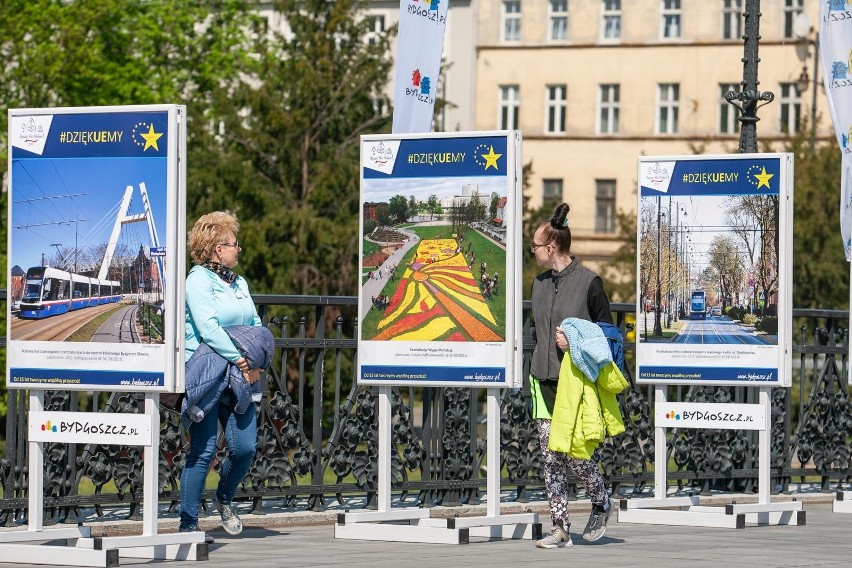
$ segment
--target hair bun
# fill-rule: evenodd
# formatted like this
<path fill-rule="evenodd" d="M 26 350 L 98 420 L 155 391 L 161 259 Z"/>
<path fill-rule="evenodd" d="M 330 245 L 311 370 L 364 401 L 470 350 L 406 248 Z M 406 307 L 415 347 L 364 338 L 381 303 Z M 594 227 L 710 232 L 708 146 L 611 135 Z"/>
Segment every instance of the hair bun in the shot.
<path fill-rule="evenodd" d="M 551 227 L 558 230 L 566 229 L 569 225 L 568 213 L 571 207 L 566 203 L 560 203 L 555 209 L 551 217 L 550 222 Z"/>

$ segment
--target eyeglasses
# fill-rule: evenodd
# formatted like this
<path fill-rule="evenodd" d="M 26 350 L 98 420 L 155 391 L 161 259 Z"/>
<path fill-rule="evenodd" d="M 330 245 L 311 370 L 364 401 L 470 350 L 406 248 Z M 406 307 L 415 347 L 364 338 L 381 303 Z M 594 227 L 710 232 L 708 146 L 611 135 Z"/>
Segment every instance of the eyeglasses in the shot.
<path fill-rule="evenodd" d="M 236 241 L 232 243 L 219 243 L 220 246 L 226 246 L 238 248 L 241 248 L 240 245 L 239 241 Z"/>
<path fill-rule="evenodd" d="M 534 242 L 532 243 L 531 243 L 529 248 L 530 252 L 534 254 L 538 248 L 546 246 L 549 244 L 539 244 Z"/>

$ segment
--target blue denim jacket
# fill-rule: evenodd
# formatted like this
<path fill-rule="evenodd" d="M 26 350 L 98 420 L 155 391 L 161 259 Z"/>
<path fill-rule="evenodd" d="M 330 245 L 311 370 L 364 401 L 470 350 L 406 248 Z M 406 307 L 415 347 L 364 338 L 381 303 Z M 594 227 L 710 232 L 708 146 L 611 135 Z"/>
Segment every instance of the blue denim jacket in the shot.
<path fill-rule="evenodd" d="M 182 404 L 181 421 L 186 427 L 192 422 L 199 422 L 208 414 L 216 408 L 223 393 L 230 388 L 236 399 L 235 411 L 241 414 L 245 412 L 253 401 L 259 401 L 261 393 L 259 381 L 250 386 L 247 382 L 238 367 L 220 355 L 203 341 L 186 363 L 185 386 L 185 396 Z M 274 337 L 267 328 L 260 326 L 233 326 L 223 328 L 239 352 L 248 361 L 250 369 L 268 369 L 271 365 L 274 348 Z"/>

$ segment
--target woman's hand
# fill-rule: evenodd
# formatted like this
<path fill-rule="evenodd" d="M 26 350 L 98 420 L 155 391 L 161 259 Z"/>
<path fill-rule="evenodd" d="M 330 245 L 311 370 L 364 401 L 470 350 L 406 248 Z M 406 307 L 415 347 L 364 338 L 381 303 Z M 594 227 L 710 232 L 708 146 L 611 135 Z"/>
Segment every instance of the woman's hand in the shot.
<path fill-rule="evenodd" d="M 567 338 L 565 334 L 561 328 L 557 327 L 555 331 L 556 344 L 559 349 L 563 351 L 566 351 L 568 347 L 568 343 Z"/>
<path fill-rule="evenodd" d="M 252 369 L 247 371 L 243 371 L 243 375 L 247 382 L 251 385 L 255 383 L 260 377 L 261 371 L 260 367 L 256 369 Z"/>
<path fill-rule="evenodd" d="M 236 361 L 235 364 L 244 375 L 250 370 L 249 364 L 247 360 L 243 357 L 242 357 Z"/>

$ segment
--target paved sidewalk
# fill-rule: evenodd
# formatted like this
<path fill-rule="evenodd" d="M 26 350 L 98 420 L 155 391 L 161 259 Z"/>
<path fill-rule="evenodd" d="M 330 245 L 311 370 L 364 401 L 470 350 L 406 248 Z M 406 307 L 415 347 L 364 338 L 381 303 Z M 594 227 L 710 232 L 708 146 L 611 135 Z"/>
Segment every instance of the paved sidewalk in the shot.
<path fill-rule="evenodd" d="M 184 562 L 170 565 L 237 568 L 308 567 L 332 566 L 355 567 L 404 566 L 432 567 L 557 566 L 651 567 L 660 568 L 747 566 L 759 567 L 828 566 L 849 566 L 852 553 L 848 540 L 852 532 L 852 514 L 832 513 L 831 505 L 823 500 L 805 503 L 807 521 L 805 526 L 749 526 L 744 529 L 719 529 L 618 523 L 614 514 L 607 535 L 595 543 L 587 543 L 578 536 L 586 520 L 586 513 L 572 511 L 574 522 L 571 530 L 574 544 L 571 548 L 551 550 L 536 549 L 533 542 L 516 540 L 494 541 L 473 538 L 466 545 L 447 545 L 335 540 L 332 525 L 298 526 L 280 528 L 250 527 L 239 537 L 229 537 L 219 529 L 213 532 L 217 540 L 209 549 L 209 560 L 203 563 Z M 121 566 L 157 565 L 161 562 L 122 558 Z M 28 565 L 3 563 L 0 557 L 0 566 L 11 568 Z M 550 520 L 544 515 L 545 531 Z"/>

